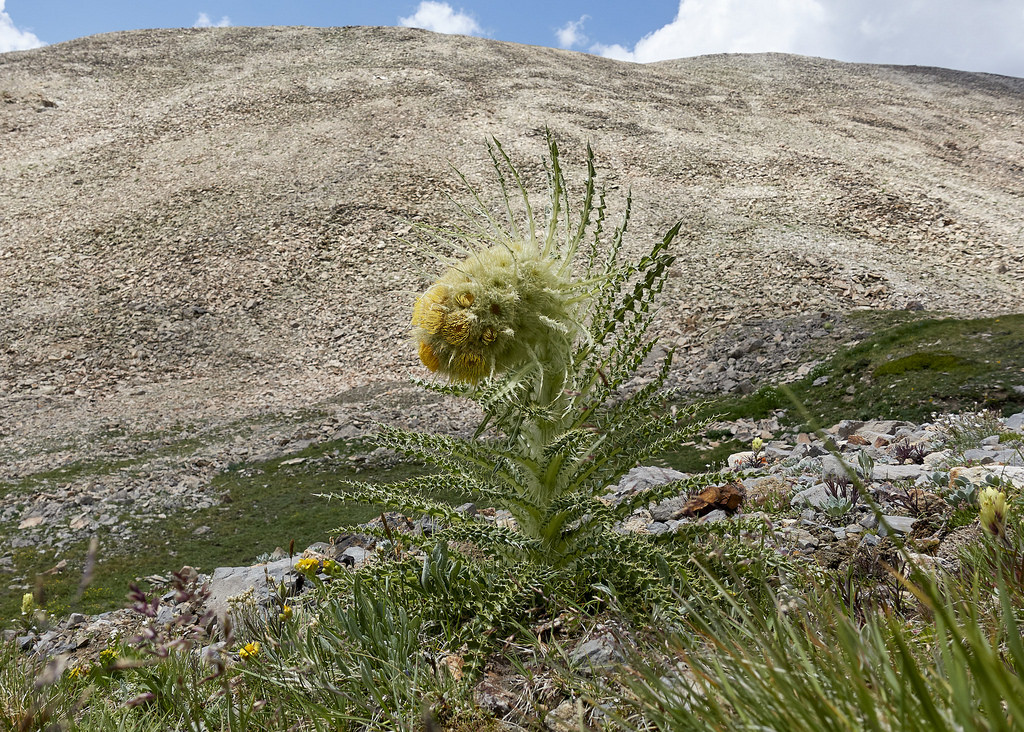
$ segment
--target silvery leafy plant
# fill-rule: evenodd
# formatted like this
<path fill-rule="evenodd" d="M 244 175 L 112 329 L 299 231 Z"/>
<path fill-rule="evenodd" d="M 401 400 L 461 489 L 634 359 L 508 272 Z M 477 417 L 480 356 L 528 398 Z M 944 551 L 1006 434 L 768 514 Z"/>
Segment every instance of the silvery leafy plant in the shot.
<path fill-rule="evenodd" d="M 331 498 L 364 501 L 407 513 L 432 516 L 439 529 L 426 541 L 476 545 L 484 555 L 551 571 L 571 569 L 573 577 L 602 575 L 610 585 L 618 574 L 625 585 L 659 586 L 672 552 L 645 537 L 614 531 L 615 526 L 643 505 L 710 485 L 723 477 L 708 475 L 652 489 L 617 503 L 602 499 L 627 471 L 704 429 L 694 417 L 697 407 L 672 405 L 665 389 L 672 353 L 641 386 L 633 380 L 656 344 L 650 336 L 655 304 L 674 259 L 670 249 L 681 228 L 677 223 L 639 261 L 623 262 L 622 250 L 629 216 L 629 199 L 619 225 L 605 232 L 605 195 L 596 185 L 593 151 L 588 146 L 582 200 L 573 211 L 556 144 L 549 135 L 547 160 L 548 198 L 545 214 L 540 215 L 515 164 L 497 140 L 488 145 L 500 194 L 497 214 L 485 205 L 482 193 L 471 190 L 472 208 L 463 207 L 471 224 L 453 231 L 421 230 L 432 251 L 463 251 L 414 302 L 410 330 L 423 364 L 442 379 L 419 382 L 426 389 L 473 400 L 485 415 L 473 439 L 381 426 L 378 444 L 435 467 L 438 472 L 389 485 L 344 483 Z M 442 490 L 469 492 L 477 501 L 510 511 L 513 521 L 491 523 L 428 497 Z"/>

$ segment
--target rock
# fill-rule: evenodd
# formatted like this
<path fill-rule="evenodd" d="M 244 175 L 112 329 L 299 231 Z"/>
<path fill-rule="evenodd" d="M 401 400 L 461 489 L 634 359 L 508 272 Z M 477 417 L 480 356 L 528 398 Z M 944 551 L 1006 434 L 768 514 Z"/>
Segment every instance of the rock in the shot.
<path fill-rule="evenodd" d="M 358 566 L 366 562 L 373 552 L 362 547 L 356 546 L 351 546 L 347 548 L 337 557 L 343 561 L 346 556 L 352 559 L 352 566 Z"/>
<path fill-rule="evenodd" d="M 831 454 L 822 457 L 822 467 L 821 476 L 822 480 L 834 479 L 852 481 L 851 476 L 858 476 L 860 473 L 855 465 L 845 460 L 842 460 Z"/>
<path fill-rule="evenodd" d="M 871 513 L 859 519 L 858 524 L 864 528 L 870 530 L 875 529 L 878 525 L 878 519 L 874 513 Z"/>
<path fill-rule="evenodd" d="M 900 427 L 911 426 L 911 423 L 898 420 L 873 420 L 865 422 L 857 431 L 866 437 L 870 434 L 872 437 L 880 435 L 892 437 L 895 437 L 897 431 Z"/>
<path fill-rule="evenodd" d="M 655 505 L 650 508 L 650 513 L 655 522 L 666 522 L 670 520 L 676 520 L 683 516 L 683 512 L 688 502 L 687 496 L 677 496 L 665 500 L 660 503 Z"/>
<path fill-rule="evenodd" d="M 262 606 L 270 601 L 270 591 L 267 577 L 275 584 L 285 581 L 287 589 L 296 590 L 301 581 L 293 568 L 292 559 L 283 559 L 274 562 L 247 567 L 221 567 L 214 570 L 210 583 L 210 593 L 205 607 L 215 613 L 221 619 L 229 610 L 228 599 L 245 593 L 249 588 L 253 588 L 256 603 Z"/>
<path fill-rule="evenodd" d="M 912 517 L 902 516 L 882 515 L 880 523 L 878 527 L 878 535 L 885 536 L 892 532 L 902 534 L 909 534 L 912 530 L 916 519 Z"/>
<path fill-rule="evenodd" d="M 796 459 L 813 458 L 819 457 L 828 454 L 828 451 L 818 444 L 812 443 L 798 443 L 790 453 L 789 457 Z"/>
<path fill-rule="evenodd" d="M 992 476 L 1004 482 L 1008 482 L 1017 488 L 1024 488 L 1024 467 L 992 464 L 992 465 L 965 467 L 954 467 L 949 471 L 950 485 L 958 478 L 962 477 L 977 485 L 984 484 L 987 476 Z"/>
<path fill-rule="evenodd" d="M 877 481 L 910 480 L 916 480 L 926 475 L 931 471 L 922 465 L 896 465 L 880 464 L 876 463 L 872 472 L 872 480 Z"/>
<path fill-rule="evenodd" d="M 584 673 L 608 668 L 624 661 L 624 656 L 614 636 L 609 633 L 601 633 L 577 645 L 571 653 L 569 657 L 572 663 L 581 667 Z"/>
<path fill-rule="evenodd" d="M 927 470 L 931 471 L 935 471 L 948 460 L 950 454 L 950 450 L 941 450 L 929 453 L 924 458 L 922 466 Z"/>
<path fill-rule="evenodd" d="M 983 465 L 990 464 L 996 461 L 995 456 L 991 450 L 980 448 L 975 449 L 968 449 L 963 452 L 963 456 L 964 460 L 973 463 Z"/>
<path fill-rule="evenodd" d="M 864 421 L 850 420 L 842 420 L 827 431 L 842 439 L 846 439 L 852 436 L 864 425 Z"/>
<path fill-rule="evenodd" d="M 674 481 L 686 478 L 686 474 L 672 469 L 656 467 L 637 467 L 632 469 L 623 477 L 615 488 L 615 494 L 620 495 L 629 495 Z"/>
<path fill-rule="evenodd" d="M 580 722 L 583 715 L 581 702 L 566 699 L 555 708 L 546 714 L 544 718 L 544 724 L 546 728 L 555 732 L 576 732 L 581 729 Z"/>
<path fill-rule="evenodd" d="M 807 505 L 819 510 L 833 498 L 826 485 L 822 483 L 818 483 L 810 487 L 800 491 L 794 494 L 791 499 L 791 507 L 798 508 L 802 505 Z"/>
<path fill-rule="evenodd" d="M 508 715 L 520 705 L 519 695 L 510 690 L 514 682 L 522 677 L 504 678 L 492 673 L 487 673 L 481 681 L 477 683 L 472 692 L 473 700 L 476 706 L 489 711 L 499 718 Z"/>
<path fill-rule="evenodd" d="M 729 516 L 723 509 L 716 509 L 704 515 L 697 522 L 702 524 L 706 523 L 711 523 L 724 520 Z"/>
<path fill-rule="evenodd" d="M 1004 419 L 1003 423 L 1007 430 L 1018 432 L 1024 431 L 1024 412 L 1019 412 Z"/>

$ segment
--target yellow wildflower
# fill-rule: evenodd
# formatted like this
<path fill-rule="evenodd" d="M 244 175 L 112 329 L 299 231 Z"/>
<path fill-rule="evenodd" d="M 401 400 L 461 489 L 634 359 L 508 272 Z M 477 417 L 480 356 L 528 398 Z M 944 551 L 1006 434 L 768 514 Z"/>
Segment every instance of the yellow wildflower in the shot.
<path fill-rule="evenodd" d="M 297 561 L 295 565 L 296 570 L 304 574 L 315 573 L 320 568 L 320 563 L 317 559 L 309 558 L 302 558 Z"/>
<path fill-rule="evenodd" d="M 239 651 L 240 659 L 247 660 L 252 658 L 259 654 L 261 649 L 259 642 L 254 641 L 246 644 Z"/>
<path fill-rule="evenodd" d="M 278 617 L 280 621 L 285 622 L 291 619 L 293 615 L 293 610 L 291 606 L 287 605 L 283 605 L 282 610 Z"/>
<path fill-rule="evenodd" d="M 88 674 L 90 670 L 87 664 L 84 666 L 75 666 L 67 671 L 67 678 L 71 681 L 76 681 L 84 679 Z"/>

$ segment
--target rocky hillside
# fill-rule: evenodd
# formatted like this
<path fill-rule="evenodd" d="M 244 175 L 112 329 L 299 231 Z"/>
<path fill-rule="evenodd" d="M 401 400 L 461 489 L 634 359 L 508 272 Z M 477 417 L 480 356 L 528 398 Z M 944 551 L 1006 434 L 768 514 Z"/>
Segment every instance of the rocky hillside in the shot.
<path fill-rule="evenodd" d="M 1024 299 L 1024 80 L 927 68 L 856 65 L 783 55 L 727 55 L 638 66 L 570 52 L 397 28 L 225 28 L 114 33 L 0 57 L 0 473 L 7 481 L 91 455 L 120 457 L 160 443 L 164 435 L 227 435 L 226 461 L 260 448 L 229 429 L 266 413 L 295 416 L 347 392 L 335 406 L 366 400 L 359 388 L 400 389 L 416 365 L 405 335 L 411 296 L 428 278 L 432 263 L 401 240 L 413 220 L 442 226 L 458 221 L 450 196 L 462 195 L 450 164 L 490 192 L 484 139 L 498 137 L 541 191 L 544 127 L 561 143 L 569 172 L 579 172 L 585 143 L 593 144 L 612 209 L 621 209 L 628 189 L 634 194 L 633 239 L 639 250 L 680 218 L 686 235 L 665 300 L 663 334 L 681 347 L 680 379 L 699 386 L 701 365 L 753 317 L 785 347 L 785 319 L 858 309 L 919 307 L 967 315 L 1018 312 Z"/>

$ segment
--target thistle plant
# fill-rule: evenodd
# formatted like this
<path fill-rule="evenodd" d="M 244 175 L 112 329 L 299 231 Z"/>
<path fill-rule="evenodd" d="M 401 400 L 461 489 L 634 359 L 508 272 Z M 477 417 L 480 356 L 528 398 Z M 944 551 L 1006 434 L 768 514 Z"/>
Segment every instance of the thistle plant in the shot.
<path fill-rule="evenodd" d="M 628 197 L 621 222 L 607 233 L 605 197 L 596 184 L 593 151 L 587 146 L 587 176 L 579 205 L 573 210 L 556 143 L 549 137 L 547 209 L 540 215 L 516 166 L 496 140 L 489 147 L 500 195 L 497 215 L 485 204 L 483 194 L 472 190 L 473 205 L 460 207 L 471 225 L 454 231 L 422 230 L 432 249 L 453 246 L 464 253 L 414 302 L 411 331 L 423 365 L 449 382 L 420 381 L 425 389 L 470 399 L 482 407 L 484 418 L 472 440 L 381 426 L 379 444 L 436 467 L 439 473 L 384 486 L 349 482 L 329 497 L 370 502 L 398 511 L 433 516 L 442 528 L 430 540 L 475 543 L 486 555 L 548 570 L 601 565 L 624 571 L 635 580 L 654 580 L 665 561 L 651 543 L 612 531 L 615 524 L 645 504 L 709 485 L 721 476 L 710 475 L 648 491 L 611 506 L 599 498 L 630 469 L 705 428 L 693 418 L 698 407 L 670 407 L 665 386 L 672 358 L 669 352 L 654 376 L 639 386 L 631 381 L 656 346 L 650 335 L 656 296 L 661 292 L 674 257 L 669 248 L 682 226 L 676 223 L 638 262 L 621 261 L 630 205 Z M 515 523 L 501 527 L 426 497 L 440 489 L 461 490 L 511 513 Z"/>

